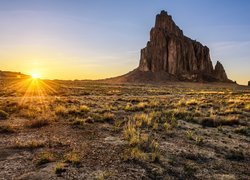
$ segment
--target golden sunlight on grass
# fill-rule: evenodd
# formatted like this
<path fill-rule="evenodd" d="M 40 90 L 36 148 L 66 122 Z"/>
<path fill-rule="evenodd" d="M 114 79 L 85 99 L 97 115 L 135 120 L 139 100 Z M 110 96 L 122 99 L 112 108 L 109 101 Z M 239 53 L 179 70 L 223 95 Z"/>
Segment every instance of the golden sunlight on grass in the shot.
<path fill-rule="evenodd" d="M 47 96 L 49 95 L 47 94 L 51 92 L 55 92 L 55 91 L 52 87 L 42 80 L 40 80 L 38 75 L 36 74 L 32 74 L 32 78 L 25 80 L 20 84 L 22 91 L 25 92 L 22 98 L 21 99 L 21 103 L 22 103 L 28 100 L 29 101 L 39 101 L 42 105 L 44 101 L 43 99 Z"/>
<path fill-rule="evenodd" d="M 56 89 L 58 86 L 57 84 L 49 81 L 41 80 L 39 74 L 32 74 L 32 75 L 30 78 L 18 80 L 19 81 L 14 81 L 8 85 L 7 89 L 11 89 L 14 91 L 16 91 L 16 95 L 20 97 L 19 104 L 22 104 L 36 102 L 40 103 L 43 106 L 45 106 L 45 99 L 52 94 L 54 94 L 56 93 Z"/>

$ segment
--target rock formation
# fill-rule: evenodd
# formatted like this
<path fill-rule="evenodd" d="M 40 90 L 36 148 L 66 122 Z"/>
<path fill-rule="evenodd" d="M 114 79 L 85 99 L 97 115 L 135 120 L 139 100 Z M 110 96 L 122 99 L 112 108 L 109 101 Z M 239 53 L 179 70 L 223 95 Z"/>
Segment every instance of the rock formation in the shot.
<path fill-rule="evenodd" d="M 139 65 L 138 70 L 145 72 L 162 72 L 162 71 L 175 76 L 180 80 L 201 81 L 203 80 L 208 81 L 221 81 L 225 82 L 229 81 L 227 77 L 226 73 L 221 63 L 217 62 L 214 70 L 213 67 L 209 52 L 209 48 L 196 41 L 184 36 L 182 31 L 174 22 L 171 16 L 167 14 L 167 12 L 163 11 L 156 16 L 155 28 L 154 26 L 150 32 L 150 40 L 147 44 L 147 46 L 141 50 L 141 56 Z"/>
<path fill-rule="evenodd" d="M 218 61 L 217 60 L 217 64 L 215 66 L 214 73 L 213 73 L 216 79 L 220 80 L 221 81 L 227 81 L 228 79 L 226 73 L 222 64 Z"/>
<path fill-rule="evenodd" d="M 248 81 L 248 86 L 250 86 L 250 81 Z"/>
<path fill-rule="evenodd" d="M 150 32 L 150 39 L 147 43 L 146 47 L 141 50 L 141 54 L 139 67 L 132 71 L 122 76 L 115 78 L 108 79 L 108 81 L 119 82 L 155 82 L 178 81 L 205 82 L 233 82 L 228 79 L 225 71 L 221 63 L 217 62 L 214 70 L 210 57 L 209 48 L 196 41 L 189 38 L 184 35 L 182 30 L 177 26 L 170 15 L 168 15 L 166 11 L 163 11 L 157 15 L 155 25 Z"/>

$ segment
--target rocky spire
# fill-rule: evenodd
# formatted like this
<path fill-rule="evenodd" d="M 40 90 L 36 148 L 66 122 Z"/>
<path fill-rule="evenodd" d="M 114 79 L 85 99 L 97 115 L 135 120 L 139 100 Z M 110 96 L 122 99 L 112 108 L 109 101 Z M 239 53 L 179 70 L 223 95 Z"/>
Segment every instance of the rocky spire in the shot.
<path fill-rule="evenodd" d="M 199 80 L 208 79 L 217 79 L 221 81 L 225 81 L 228 80 L 224 69 L 222 65 L 217 63 L 215 70 L 213 70 L 213 66 L 210 57 L 209 48 L 203 45 L 199 42 L 193 40 L 183 35 L 182 31 L 175 23 L 170 15 L 166 11 L 162 11 L 161 13 L 156 16 L 155 27 L 152 28 L 150 32 L 150 41 L 148 42 L 146 47 L 141 50 L 141 56 L 139 65 L 138 70 L 145 72 L 165 72 L 171 75 L 173 75 L 181 79 L 186 79 L 195 81 Z"/>
<path fill-rule="evenodd" d="M 215 78 L 221 81 L 227 81 L 228 79 L 226 73 L 222 64 L 218 61 L 217 62 L 214 70 L 214 74 Z"/>

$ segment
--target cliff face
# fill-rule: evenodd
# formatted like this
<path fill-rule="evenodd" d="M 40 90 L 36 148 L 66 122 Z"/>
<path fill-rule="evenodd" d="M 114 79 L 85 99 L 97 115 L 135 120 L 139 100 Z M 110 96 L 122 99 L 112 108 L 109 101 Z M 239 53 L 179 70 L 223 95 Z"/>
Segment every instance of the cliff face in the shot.
<path fill-rule="evenodd" d="M 156 16 L 155 28 L 154 26 L 150 32 L 150 41 L 148 42 L 146 47 L 141 50 L 141 56 L 139 65 L 138 70 L 145 72 L 165 72 L 176 77 L 181 80 L 202 81 L 202 80 L 215 81 L 228 81 L 228 79 L 224 69 L 222 65 L 218 62 L 214 71 L 213 67 L 209 52 L 209 48 L 196 41 L 184 36 L 182 30 L 176 25 L 171 16 L 167 14 L 167 12 L 163 11 Z"/>

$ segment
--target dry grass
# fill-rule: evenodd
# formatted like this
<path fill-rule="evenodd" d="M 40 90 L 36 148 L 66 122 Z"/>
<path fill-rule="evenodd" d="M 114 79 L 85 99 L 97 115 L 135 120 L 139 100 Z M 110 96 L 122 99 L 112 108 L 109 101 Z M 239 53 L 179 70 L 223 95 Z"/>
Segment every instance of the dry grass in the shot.
<path fill-rule="evenodd" d="M 36 158 L 35 161 L 37 165 L 41 165 L 55 161 L 56 158 L 55 157 L 54 153 L 48 151 L 44 151 L 40 153 L 39 153 Z"/>
<path fill-rule="evenodd" d="M 54 170 L 55 174 L 60 175 L 65 172 L 66 172 L 66 167 L 68 166 L 64 163 L 58 162 L 55 167 Z"/>
<path fill-rule="evenodd" d="M 64 158 L 64 161 L 67 163 L 69 163 L 75 166 L 79 166 L 81 163 L 81 158 L 79 153 L 77 152 L 71 152 L 67 154 L 66 154 Z"/>
<path fill-rule="evenodd" d="M 4 134 L 15 133 L 16 131 L 14 127 L 10 125 L 0 125 L 0 134 Z"/>
<path fill-rule="evenodd" d="M 0 110 L 0 120 L 4 120 L 8 119 L 9 115 L 8 113 L 2 110 Z"/>
<path fill-rule="evenodd" d="M 31 120 L 25 123 L 25 127 L 32 128 L 40 128 L 46 126 L 48 126 L 50 123 L 50 121 L 46 119 L 34 119 L 36 120 Z"/>
<path fill-rule="evenodd" d="M 16 141 L 14 146 L 13 144 L 13 148 L 20 149 L 33 149 L 42 148 L 46 146 L 46 143 L 44 141 L 32 140 L 34 141 L 28 141 L 24 142 Z"/>
<path fill-rule="evenodd" d="M 24 172 L 34 172 L 38 174 L 45 168 L 52 168 L 47 174 L 54 177 L 55 173 L 63 179 L 71 179 L 84 174 L 84 179 L 97 177 L 101 179 L 107 176 L 101 172 L 113 172 L 106 178 L 115 179 L 121 179 L 125 177 L 132 177 L 138 179 L 219 179 L 217 174 L 229 174 L 238 179 L 247 179 L 248 175 L 246 169 L 248 168 L 249 156 L 248 147 L 250 107 L 250 91 L 228 87 L 218 87 L 214 85 L 192 85 L 187 84 L 163 85 L 148 85 L 104 84 L 92 82 L 74 81 L 52 81 L 58 85 L 55 92 L 42 98 L 30 96 L 24 102 L 20 102 L 26 92 L 6 88 L 6 92 L 0 97 L 0 109 L 9 114 L 4 118 L 0 114 L 0 119 L 9 119 L 0 121 L 0 156 L 1 160 L 0 167 L 3 178 L 8 179 L 13 179 Z M 5 150 L 8 144 L 11 146 L 10 150 Z M 21 169 L 17 173 L 11 169 Z M 6 172 L 12 177 L 6 177 Z M 20 161 L 26 162 L 20 165 Z M 11 168 L 5 165 L 11 164 Z M 34 166 L 34 164 L 43 166 Z"/>

